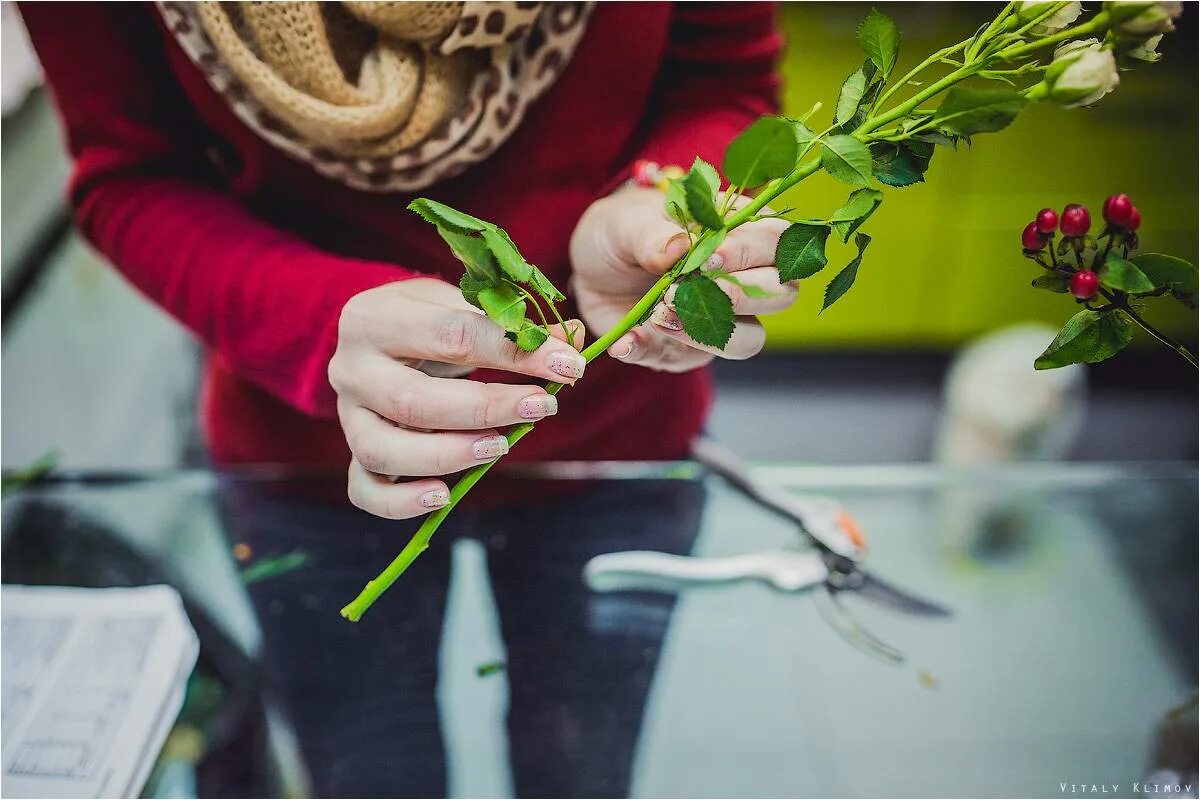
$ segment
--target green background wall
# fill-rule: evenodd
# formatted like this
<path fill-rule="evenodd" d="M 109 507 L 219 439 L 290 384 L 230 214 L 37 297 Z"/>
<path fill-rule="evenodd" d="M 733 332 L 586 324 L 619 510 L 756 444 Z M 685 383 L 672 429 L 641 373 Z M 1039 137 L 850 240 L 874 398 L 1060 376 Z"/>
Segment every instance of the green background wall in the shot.
<path fill-rule="evenodd" d="M 924 184 L 886 191 L 885 202 L 864 228 L 874 237 L 854 288 L 835 306 L 817 317 L 824 285 L 853 254 L 853 247 L 829 240 L 830 267 L 804 284 L 797 308 L 766 320 L 772 348 L 936 348 L 952 346 L 1009 322 L 1035 319 L 1061 325 L 1076 309 L 1070 298 L 1029 288 L 1040 268 L 1020 255 L 1019 232 L 1039 208 L 1079 202 L 1090 207 L 1096 220 L 1103 197 L 1120 190 L 1130 194 L 1143 214 L 1142 248 L 1197 258 L 1197 159 L 1196 4 L 1189 4 L 1178 30 L 1164 39 L 1164 61 L 1122 74 L 1122 85 L 1093 109 L 1066 110 L 1046 103 L 1034 105 L 1004 132 L 978 136 L 973 147 L 954 152 L 939 147 Z M 829 116 L 842 80 L 864 59 L 853 38 L 856 26 L 871 6 L 864 3 L 786 3 L 781 14 L 788 45 L 782 65 L 785 113 L 800 114 L 820 99 L 825 105 L 818 115 Z M 1001 6 L 990 3 L 887 3 L 880 7 L 895 19 L 904 33 L 899 75 L 936 48 L 966 37 Z M 813 215 L 824 215 L 841 205 L 848 189 L 819 174 L 793 190 L 786 204 Z M 1194 339 L 1196 315 L 1159 300 L 1148 315 L 1168 330 Z"/>

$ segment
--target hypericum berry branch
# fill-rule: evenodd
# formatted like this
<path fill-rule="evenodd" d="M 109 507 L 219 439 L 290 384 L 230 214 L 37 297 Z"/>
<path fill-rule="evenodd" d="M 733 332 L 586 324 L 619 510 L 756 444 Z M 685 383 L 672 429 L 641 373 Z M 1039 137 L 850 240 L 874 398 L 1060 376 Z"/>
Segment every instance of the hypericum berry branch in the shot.
<path fill-rule="evenodd" d="M 848 244 L 853 237 L 856 254 L 826 285 L 822 311 L 844 296 L 854 283 L 871 236 L 858 231 L 884 199 L 872 183 L 901 188 L 922 181 L 937 146 L 954 147 L 978 134 L 1002 130 L 1031 102 L 1048 99 L 1069 106 L 1091 105 L 1117 86 L 1116 58 L 1156 61 L 1156 37 L 1171 29 L 1178 3 L 1105 3 L 1103 12 L 1076 26 L 1080 3 L 1073 2 L 1011 2 L 974 36 L 930 54 L 898 80 L 892 80 L 901 41 L 899 28 L 875 8 L 857 29 L 857 40 L 868 58 L 842 83 L 830 126 L 816 134 L 805 124 L 822 106 L 818 103 L 800 119 L 770 116 L 755 121 L 730 144 L 722 163 L 723 178 L 713 166 L 698 158 L 689 171 L 642 162 L 635 168 L 635 180 L 664 190 L 666 213 L 688 232 L 690 246 L 687 254 L 657 281 L 617 325 L 582 351 L 589 362 L 647 318 L 672 284 L 679 283 L 673 303 L 685 331 L 694 341 L 723 349 L 734 328 L 732 303 L 715 281 L 736 282 L 736 275 L 704 268 L 729 231 L 768 214 L 796 219 L 791 214 L 765 210 L 783 194 L 820 170 L 853 188 L 844 204 L 825 219 L 797 218 L 780 238 L 775 261 L 782 282 L 808 279 L 827 267 L 826 244 L 832 234 Z M 538 296 L 552 308 L 564 297 L 536 268 L 528 264 L 502 230 L 491 224 L 428 200 L 417 200 L 410 207 L 434 225 L 467 268 L 461 285 L 465 296 L 503 327 L 519 348 L 534 349 L 548 336 L 547 326 L 526 319 L 526 306 Z M 490 468 L 493 462 L 469 470 L 452 488 L 448 505 L 430 514 L 400 554 L 341 613 L 354 621 L 414 562 L 453 507 Z M 886 104 L 930 70 L 945 64 L 953 69 L 887 109 Z M 506 433 L 510 447 L 533 428 L 523 423 Z M 1050 63 L 1039 63 L 1038 53 L 1059 44 Z M 1013 82 L 1028 74 L 1038 81 L 1022 88 Z M 1079 36 L 1104 33 L 1105 40 L 1079 41 Z M 974 78 L 992 84 L 974 87 L 959 85 Z M 552 382 L 545 389 L 554 395 L 563 385 Z M 754 197 L 737 208 L 738 198 L 752 192 Z M 938 96 L 942 100 L 936 108 L 921 107 Z"/>
<path fill-rule="evenodd" d="M 1076 203 L 1064 207 L 1061 217 L 1051 209 L 1042 209 L 1021 233 L 1022 253 L 1048 271 L 1032 281 L 1033 287 L 1072 295 L 1085 309 L 1073 316 L 1035 364 L 1036 369 L 1056 368 L 1075 363 L 1093 363 L 1110 358 L 1133 341 L 1128 321 L 1136 325 L 1197 368 L 1196 355 L 1146 321 L 1132 303 L 1143 299 L 1169 295 L 1194 310 L 1198 286 L 1196 266 L 1179 258 L 1155 253 L 1131 255 L 1139 248 L 1140 213 L 1127 194 L 1114 194 L 1105 200 L 1102 210 L 1105 226 L 1098 239 L 1090 235 L 1092 220 L 1087 208 Z M 1074 265 L 1058 256 L 1069 253 L 1074 256 Z M 1095 297 L 1104 298 L 1106 305 L 1092 306 Z M 1063 238 L 1055 245 L 1056 227 Z"/>

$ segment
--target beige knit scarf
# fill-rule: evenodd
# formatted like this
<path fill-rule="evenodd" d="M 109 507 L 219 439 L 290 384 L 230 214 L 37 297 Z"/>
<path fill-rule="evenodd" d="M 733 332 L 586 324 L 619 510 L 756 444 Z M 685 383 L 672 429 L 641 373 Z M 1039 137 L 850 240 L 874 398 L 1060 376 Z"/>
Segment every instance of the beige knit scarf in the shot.
<path fill-rule="evenodd" d="M 313 166 L 319 172 L 355 188 L 373 191 L 413 191 L 457 174 L 490 156 L 515 130 L 529 104 L 551 86 L 571 58 L 586 25 L 590 2 L 158 2 L 164 22 L 188 56 L 244 123 L 273 145 Z"/>

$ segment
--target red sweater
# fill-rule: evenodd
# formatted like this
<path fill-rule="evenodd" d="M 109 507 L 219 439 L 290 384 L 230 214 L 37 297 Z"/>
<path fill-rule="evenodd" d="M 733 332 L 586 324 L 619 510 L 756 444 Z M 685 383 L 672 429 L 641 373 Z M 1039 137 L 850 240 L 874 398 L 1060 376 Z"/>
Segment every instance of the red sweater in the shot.
<path fill-rule="evenodd" d="M 214 461 L 346 464 L 350 456 L 335 416 L 335 397 L 326 377 L 341 307 L 353 294 L 392 281 L 429 274 L 457 282 L 462 269 L 433 230 L 405 209 L 412 195 L 365 193 L 346 188 L 274 149 L 238 120 L 166 32 L 151 3 L 29 3 L 21 9 L 59 110 L 75 165 L 69 193 L 78 227 L 137 288 L 195 333 L 210 348 L 200 412 Z M 727 143 L 755 117 L 776 109 L 777 81 L 773 72 L 780 45 L 773 4 L 610 3 L 598 3 L 583 39 L 563 76 L 531 109 L 512 137 L 489 160 L 420 193 L 495 222 L 561 287 L 568 286 L 567 240 L 585 208 L 623 178 L 635 157 L 688 165 L 697 154 L 717 164 Z M 710 380 L 704 370 L 674 376 L 600 358 L 577 387 L 563 392 L 560 415 L 543 422 L 512 454 L 518 459 L 677 458 L 703 423 L 711 398 Z M 528 378 L 477 370 L 478 380 L 528 382 Z"/>

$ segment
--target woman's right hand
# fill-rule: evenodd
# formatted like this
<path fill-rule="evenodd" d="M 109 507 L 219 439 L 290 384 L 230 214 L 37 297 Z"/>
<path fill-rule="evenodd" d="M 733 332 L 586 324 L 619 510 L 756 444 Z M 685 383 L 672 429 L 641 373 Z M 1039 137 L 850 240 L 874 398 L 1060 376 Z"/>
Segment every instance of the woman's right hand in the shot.
<path fill-rule="evenodd" d="M 463 300 L 458 288 L 436 279 L 413 279 L 379 286 L 354 296 L 344 305 L 339 323 L 337 347 L 328 369 L 329 381 L 337 394 L 337 414 L 353 456 L 349 470 L 348 493 L 353 505 L 383 518 L 400 519 L 422 515 L 449 503 L 449 489 L 444 481 L 434 478 L 491 461 L 507 452 L 508 446 L 498 427 L 538 420 L 557 412 L 557 400 L 539 386 L 484 383 L 461 378 L 475 368 L 497 369 L 570 384 L 583 375 L 585 360 L 567 341 L 559 325 L 551 329 L 553 336 L 534 352 L 523 352 L 505 337 L 502 329 Z M 570 321 L 575 342 L 582 343 L 583 323 Z M 407 477 L 426 479 L 398 482 Z"/>

